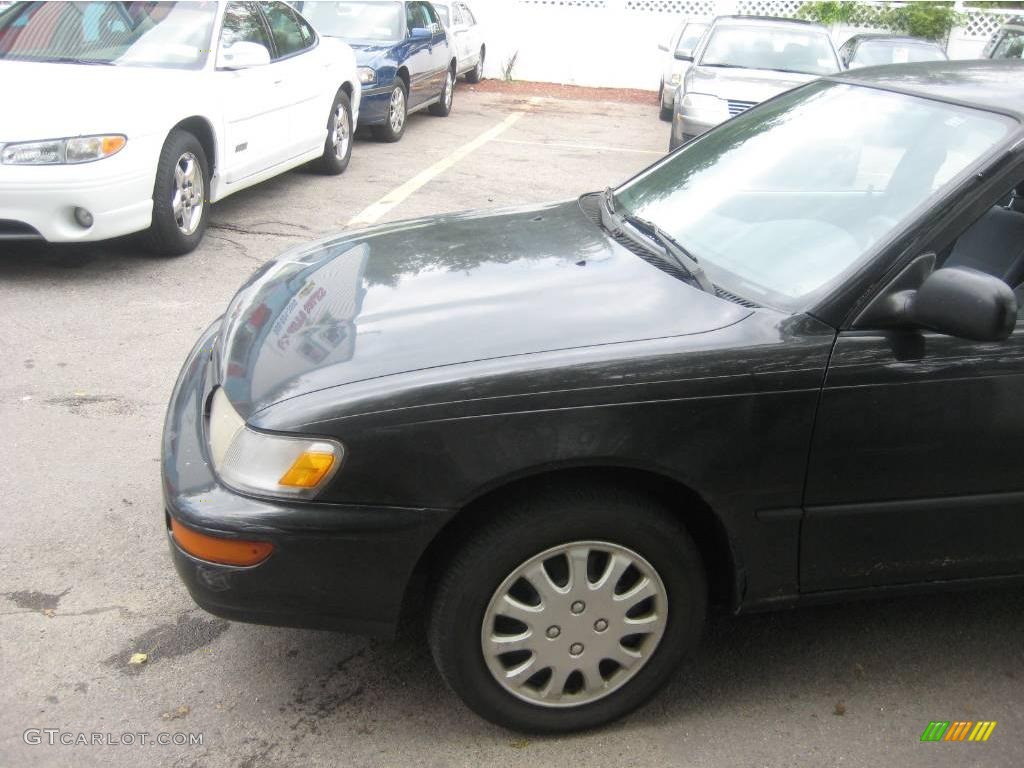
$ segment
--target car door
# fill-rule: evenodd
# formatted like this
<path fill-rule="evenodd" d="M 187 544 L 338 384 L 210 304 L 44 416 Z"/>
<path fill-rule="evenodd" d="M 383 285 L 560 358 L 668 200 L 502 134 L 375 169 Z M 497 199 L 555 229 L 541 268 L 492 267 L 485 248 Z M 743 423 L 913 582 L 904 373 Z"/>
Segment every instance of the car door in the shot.
<path fill-rule="evenodd" d="M 459 3 L 462 13 L 464 22 L 466 26 L 466 33 L 465 37 L 467 49 L 468 59 L 467 68 L 476 65 L 480 58 L 480 53 L 483 47 L 482 33 L 479 25 L 471 8 L 467 5 L 463 3 Z"/>
<path fill-rule="evenodd" d="M 232 70 L 224 55 L 236 43 L 255 43 L 266 48 L 268 61 L 273 57 L 273 48 L 269 32 L 255 3 L 235 0 L 227 4 L 219 38 L 217 68 L 214 74 L 218 102 L 222 105 L 224 138 L 222 150 L 222 173 L 226 184 L 236 183 L 274 164 L 280 148 L 280 137 L 277 127 L 279 110 L 283 107 L 280 90 L 274 87 L 275 75 L 270 64 Z"/>
<path fill-rule="evenodd" d="M 431 44 L 431 59 L 432 69 L 431 86 L 427 98 L 437 96 L 441 91 L 448 66 L 451 58 L 455 53 L 455 49 L 449 40 L 448 34 L 435 9 L 429 2 L 422 2 L 420 5 L 428 26 L 432 33 Z"/>
<path fill-rule="evenodd" d="M 466 38 L 467 29 L 461 9 L 458 3 L 452 3 L 448 10 L 448 21 L 446 25 L 449 35 L 449 41 L 457 60 L 457 72 L 461 72 L 469 66 L 467 58 L 468 50 Z M 434 10 L 440 14 L 438 7 L 434 5 Z"/>
<path fill-rule="evenodd" d="M 412 39 L 412 30 L 427 28 L 429 23 L 421 2 L 406 2 L 406 34 L 409 38 L 405 63 L 410 75 L 409 107 L 414 108 L 433 95 L 436 95 L 433 87 L 434 69 L 433 58 L 433 38 Z"/>
<path fill-rule="evenodd" d="M 817 416 L 805 494 L 805 515 L 801 533 L 800 581 L 802 591 L 861 588 L 965 578 L 1009 575 L 1024 572 L 1024 477 L 1014 451 L 1024 440 L 1024 310 L 1020 311 L 1012 337 L 1002 342 L 984 343 L 921 330 L 851 329 L 839 333 L 829 364 Z M 968 266 L 990 272 L 1015 287 L 1019 303 L 1024 296 L 1024 213 L 996 204 L 936 258 L 938 265 Z"/>
<path fill-rule="evenodd" d="M 325 104 L 325 94 L 327 90 L 326 75 L 329 64 L 316 55 L 317 36 L 306 21 L 296 16 L 290 7 L 283 2 L 272 1 L 258 3 L 267 21 L 274 45 L 274 59 L 270 67 L 272 75 L 272 87 L 278 95 L 279 108 L 275 125 L 279 145 L 275 162 L 284 162 L 322 145 L 325 138 L 328 108 Z"/>

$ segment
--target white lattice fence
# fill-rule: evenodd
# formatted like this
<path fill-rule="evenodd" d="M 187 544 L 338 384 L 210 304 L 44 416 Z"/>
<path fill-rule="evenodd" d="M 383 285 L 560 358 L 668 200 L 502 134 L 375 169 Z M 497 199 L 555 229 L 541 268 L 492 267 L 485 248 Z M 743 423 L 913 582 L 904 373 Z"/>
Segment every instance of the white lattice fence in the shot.
<path fill-rule="evenodd" d="M 740 0 L 737 4 L 737 13 L 747 15 L 767 16 L 787 18 L 797 17 L 799 10 L 804 4 L 803 0 Z"/>
<path fill-rule="evenodd" d="M 665 13 L 683 16 L 704 17 L 712 17 L 718 12 L 717 3 L 712 0 L 626 0 L 624 7 L 626 11 L 634 11 L 656 13 Z"/>
<path fill-rule="evenodd" d="M 968 15 L 967 22 L 962 29 L 961 35 L 966 38 L 978 38 L 987 40 L 1005 23 L 1011 14 L 984 12 L 973 12 Z"/>

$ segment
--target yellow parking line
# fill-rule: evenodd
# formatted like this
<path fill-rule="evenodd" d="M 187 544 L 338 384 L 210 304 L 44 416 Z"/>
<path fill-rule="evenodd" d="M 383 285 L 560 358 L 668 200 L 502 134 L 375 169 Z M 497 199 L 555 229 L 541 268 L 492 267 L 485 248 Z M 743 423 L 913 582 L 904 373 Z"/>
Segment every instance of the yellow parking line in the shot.
<path fill-rule="evenodd" d="M 633 148 L 573 143 L 549 142 L 506 139 L 501 139 L 496 143 L 503 143 L 555 147 L 579 150 L 586 150 L 635 153 L 657 155 L 661 156 L 667 154 L 667 151 L 650 150 Z"/>
<path fill-rule="evenodd" d="M 494 139 L 509 128 L 524 115 L 524 110 L 510 114 L 498 124 L 481 134 L 471 141 L 459 147 L 447 156 L 419 173 L 360 212 L 348 222 L 349 226 L 372 223 L 377 221 L 389 211 L 437 176 L 483 145 Z"/>

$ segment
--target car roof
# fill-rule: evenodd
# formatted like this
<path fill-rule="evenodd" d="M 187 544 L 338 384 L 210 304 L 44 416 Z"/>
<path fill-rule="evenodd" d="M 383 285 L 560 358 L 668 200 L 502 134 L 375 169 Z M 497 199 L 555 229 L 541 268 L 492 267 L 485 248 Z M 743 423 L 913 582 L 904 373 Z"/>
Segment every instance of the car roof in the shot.
<path fill-rule="evenodd" d="M 918 37 L 899 35 L 880 33 L 862 33 L 851 36 L 848 41 L 866 42 L 875 41 L 887 41 L 926 45 L 941 48 L 941 45 L 936 41 Z"/>
<path fill-rule="evenodd" d="M 831 81 L 856 83 L 940 100 L 960 103 L 1013 116 L 1024 121 L 1024 61 L 1010 60 L 969 60 L 965 61 L 941 61 L 869 67 L 829 76 Z"/>
<path fill-rule="evenodd" d="M 802 19 L 749 15 L 724 15 L 715 17 L 712 23 L 716 26 L 744 26 L 787 27 L 798 26 L 802 28 L 813 28 L 827 34 L 827 30 L 823 25 L 807 20 Z"/>

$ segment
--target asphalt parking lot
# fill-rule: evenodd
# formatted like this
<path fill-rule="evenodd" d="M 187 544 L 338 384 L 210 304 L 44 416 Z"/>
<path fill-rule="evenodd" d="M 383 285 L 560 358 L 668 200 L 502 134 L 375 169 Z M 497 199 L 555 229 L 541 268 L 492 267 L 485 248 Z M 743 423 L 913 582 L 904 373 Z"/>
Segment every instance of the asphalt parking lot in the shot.
<path fill-rule="evenodd" d="M 393 643 L 335 634 L 228 623 L 196 609 L 173 571 L 165 540 L 158 465 L 161 418 L 178 369 L 198 333 L 221 313 L 239 284 L 262 263 L 290 246 L 362 221 L 383 221 L 463 209 L 565 199 L 621 180 L 660 156 L 668 140 L 654 100 L 648 105 L 548 100 L 470 91 L 462 85 L 450 119 L 415 115 L 397 146 L 358 140 L 351 165 L 341 178 L 291 172 L 216 204 L 205 241 L 194 254 L 173 260 L 147 257 L 131 241 L 76 247 L 5 247 L 0 253 L 0 425 L 0 484 L 4 496 L 0 522 L 0 766 L 175 766 L 200 768 L 308 765 L 381 766 L 587 765 L 592 766 L 1018 766 L 1024 764 L 1024 591 L 961 593 L 711 620 L 700 657 L 680 669 L 666 689 L 648 707 L 601 731 L 570 737 L 528 738 L 490 725 L 471 715 L 443 685 L 420 638 L 413 633 Z M 24 732 L 32 728 L 77 733 L 202 733 L 199 746 L 27 744 Z M 989 743 L 919 743 L 929 720 L 997 720 Z M 133 653 L 148 653 L 145 664 L 129 664 Z"/>

